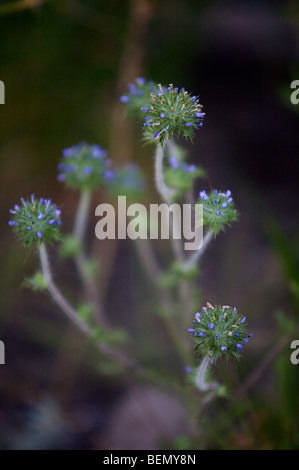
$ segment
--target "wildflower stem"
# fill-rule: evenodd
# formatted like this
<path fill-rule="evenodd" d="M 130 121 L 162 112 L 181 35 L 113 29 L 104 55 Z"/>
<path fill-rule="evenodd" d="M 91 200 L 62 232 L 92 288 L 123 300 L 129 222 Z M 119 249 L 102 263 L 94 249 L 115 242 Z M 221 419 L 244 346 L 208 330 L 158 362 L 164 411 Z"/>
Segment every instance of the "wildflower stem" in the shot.
<path fill-rule="evenodd" d="M 155 179 L 156 187 L 162 199 L 165 203 L 170 204 L 173 194 L 173 190 L 166 185 L 164 179 L 163 165 L 165 145 L 158 144 L 156 149 L 155 156 Z M 182 263 L 184 259 L 184 256 L 182 248 L 181 240 L 175 238 L 171 236 L 170 241 L 175 255 L 178 261 Z M 181 222 L 175 218 L 175 214 L 173 212 L 173 216 L 170 220 L 170 229 L 173 236 L 175 230 L 175 226 Z"/>
<path fill-rule="evenodd" d="M 164 152 L 164 148 L 165 147 L 160 144 L 159 143 L 156 147 L 155 156 L 155 181 L 156 187 L 160 195 L 164 202 L 169 203 L 171 199 L 172 194 L 172 190 L 165 184 L 164 177 L 163 168 Z"/>
<path fill-rule="evenodd" d="M 83 285 L 87 297 L 93 306 L 97 316 L 97 321 L 102 328 L 108 328 L 108 323 L 104 313 L 103 305 L 98 294 L 99 290 L 96 285 L 95 281 L 86 273 L 86 265 L 87 261 L 83 246 L 87 226 L 88 218 L 90 212 L 91 198 L 92 193 L 89 189 L 81 191 L 79 203 L 75 219 L 74 228 L 74 235 L 80 243 L 80 250 L 75 259 L 76 266 Z"/>
<path fill-rule="evenodd" d="M 202 245 L 197 251 L 192 254 L 184 264 L 183 267 L 184 270 L 187 271 L 192 268 L 201 257 L 207 247 L 213 236 L 213 233 L 214 232 L 210 231 L 205 234 L 202 244 Z"/>
<path fill-rule="evenodd" d="M 53 280 L 46 247 L 42 242 L 39 247 L 39 252 L 42 272 L 47 285 L 47 288 L 52 298 L 67 316 L 86 336 L 91 337 L 92 335 L 92 328 L 79 317 L 76 311 L 65 298 L 56 285 Z M 114 349 L 103 343 L 98 341 L 96 345 L 102 352 L 110 357 L 122 366 L 131 368 L 137 373 L 144 376 L 145 374 L 138 364 L 134 362 L 131 358 L 121 351 Z"/>
<path fill-rule="evenodd" d="M 160 287 L 160 279 L 162 272 L 148 239 L 141 240 L 137 239 L 135 245 L 139 257 L 144 268 L 156 289 L 163 311 L 161 317 L 178 352 L 184 364 L 191 362 L 192 356 L 189 351 L 189 348 L 184 348 L 184 344 L 181 339 L 181 334 L 178 330 L 178 326 L 174 317 L 173 313 L 175 310 L 175 305 L 167 290 Z"/>
<path fill-rule="evenodd" d="M 91 191 L 87 189 L 81 191 L 79 203 L 76 215 L 73 233 L 80 243 L 83 243 L 87 225 L 89 213 L 90 213 L 91 195 Z"/>
<path fill-rule="evenodd" d="M 166 146 L 173 146 L 173 144 L 168 140 L 164 145 L 158 144 L 156 149 L 155 158 L 155 180 L 157 189 L 161 197 L 165 203 L 170 204 L 173 193 L 173 190 L 166 185 L 164 180 L 163 165 L 164 154 Z M 170 220 L 170 241 L 175 258 L 181 266 L 184 266 L 185 258 L 182 244 L 180 239 L 173 238 L 174 232 L 177 232 L 177 225 L 180 226 L 180 222 L 177 217 L 177 213 L 174 211 Z M 191 309 L 190 298 L 190 285 L 183 279 L 179 284 L 178 289 L 181 308 L 187 321 L 189 321 Z M 186 358 L 190 356 L 190 343 L 187 337 L 184 343 L 184 348 L 181 344 L 179 349 L 181 350 L 182 356 Z M 169 329 L 170 324 L 168 324 L 169 333 L 173 336 L 174 332 Z M 175 326 L 171 325 L 171 329 L 173 330 Z"/>
<path fill-rule="evenodd" d="M 203 392 L 206 391 L 211 390 L 215 390 L 220 385 L 217 383 L 208 383 L 206 380 L 206 375 L 208 367 L 212 364 L 213 360 L 212 356 L 207 355 L 205 356 L 204 356 L 198 368 L 198 370 L 195 378 L 195 382 L 198 389 L 198 390 Z"/>
<path fill-rule="evenodd" d="M 47 285 L 48 290 L 53 299 L 60 307 L 72 322 L 76 324 L 80 330 L 86 334 L 90 333 L 88 325 L 83 322 L 80 318 L 75 310 L 64 297 L 53 281 L 52 275 L 47 252 L 45 244 L 41 243 L 39 246 L 39 252 L 42 272 Z"/>

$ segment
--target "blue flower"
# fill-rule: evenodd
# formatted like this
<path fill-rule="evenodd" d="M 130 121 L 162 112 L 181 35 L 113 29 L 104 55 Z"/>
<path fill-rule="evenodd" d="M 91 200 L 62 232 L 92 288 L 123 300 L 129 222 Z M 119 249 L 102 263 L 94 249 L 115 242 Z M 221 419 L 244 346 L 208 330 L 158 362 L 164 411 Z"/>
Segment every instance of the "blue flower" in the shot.
<path fill-rule="evenodd" d="M 93 169 L 91 166 L 85 166 L 83 170 L 85 175 L 90 175 L 92 173 Z"/>
<path fill-rule="evenodd" d="M 199 197 L 204 200 L 208 200 L 208 195 L 207 197 L 206 191 L 202 190 L 204 191 L 200 191 L 199 193 Z"/>
<path fill-rule="evenodd" d="M 195 333 L 195 330 L 193 328 L 188 328 L 188 332 L 193 333 L 191 334 Z"/>
<path fill-rule="evenodd" d="M 121 95 L 119 99 L 121 102 L 125 104 L 126 103 L 130 102 L 130 98 L 126 95 Z"/>
<path fill-rule="evenodd" d="M 135 80 L 137 84 L 137 85 L 142 86 L 144 86 L 146 82 L 145 78 L 143 77 L 137 77 Z"/>
<path fill-rule="evenodd" d="M 169 163 L 171 167 L 171 168 L 175 170 L 179 168 L 179 163 L 176 157 L 174 156 L 170 156 L 169 159 Z"/>
<path fill-rule="evenodd" d="M 202 321 L 201 320 L 201 315 L 198 311 L 195 315 L 195 320 L 198 322 Z"/>

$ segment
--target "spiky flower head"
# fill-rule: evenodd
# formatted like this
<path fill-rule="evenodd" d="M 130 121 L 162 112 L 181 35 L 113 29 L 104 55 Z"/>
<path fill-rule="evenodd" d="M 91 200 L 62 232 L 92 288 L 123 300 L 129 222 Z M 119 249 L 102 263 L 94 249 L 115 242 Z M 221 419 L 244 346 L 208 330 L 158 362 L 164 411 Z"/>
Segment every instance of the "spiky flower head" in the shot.
<path fill-rule="evenodd" d="M 216 360 L 223 356 L 227 358 L 231 356 L 238 360 L 243 350 L 243 346 L 248 343 L 249 338 L 253 335 L 248 335 L 247 329 L 246 318 L 244 315 L 238 313 L 237 309 L 229 306 L 223 306 L 217 305 L 214 307 L 207 302 L 207 306 L 202 308 L 201 311 L 196 313 L 193 322 L 193 328 L 189 328 L 189 333 L 193 334 L 195 345 L 195 352 L 199 355 L 208 355 Z"/>
<path fill-rule="evenodd" d="M 127 85 L 128 91 L 126 94 L 121 95 L 119 99 L 122 103 L 126 105 L 126 111 L 129 116 L 134 116 L 141 120 L 144 116 L 144 112 L 148 107 L 151 100 L 151 93 L 156 93 L 159 91 L 157 85 L 152 81 L 148 81 L 141 77 L 137 77 L 135 80 Z"/>
<path fill-rule="evenodd" d="M 61 211 L 53 204 L 50 199 L 36 199 L 33 194 L 29 200 L 25 200 L 21 197 L 21 205 L 16 204 L 12 210 L 9 211 L 12 217 L 8 224 L 13 227 L 18 236 L 24 241 L 24 246 L 29 247 L 32 243 L 39 244 L 42 242 L 51 242 L 60 239 L 60 234 L 59 227 L 61 223 L 60 218 Z"/>
<path fill-rule="evenodd" d="M 140 167 L 135 163 L 130 163 L 122 167 L 114 170 L 110 170 L 109 175 L 109 184 L 108 186 L 110 194 L 115 197 L 123 195 L 130 199 L 134 200 L 139 197 L 142 196 L 145 190 L 145 183 L 144 176 L 142 172 Z M 108 179 L 108 174 L 105 178 Z"/>
<path fill-rule="evenodd" d="M 105 180 L 105 174 L 111 163 L 107 156 L 107 151 L 103 149 L 98 145 L 90 145 L 84 142 L 80 142 L 80 143 L 71 147 L 64 149 L 62 153 L 63 159 L 58 165 L 58 169 L 59 173 L 57 177 L 58 181 L 63 182 L 69 187 L 81 189 L 86 189 L 93 190 L 100 186 Z"/>
<path fill-rule="evenodd" d="M 203 190 L 199 192 L 199 199 L 198 204 L 203 204 L 203 226 L 208 230 L 213 232 L 215 236 L 221 231 L 224 231 L 226 226 L 230 226 L 232 222 L 236 221 L 238 218 L 238 213 L 235 207 L 232 195 L 230 190 L 220 191 L 215 189 L 208 194 Z"/>
<path fill-rule="evenodd" d="M 176 193 L 174 197 L 181 197 L 184 193 L 192 188 L 196 178 L 205 176 L 205 173 L 203 169 L 193 164 L 189 164 L 177 155 L 173 154 L 168 157 L 168 165 L 164 171 L 164 177 L 166 185 L 171 188 L 175 189 Z"/>
<path fill-rule="evenodd" d="M 146 139 L 153 140 L 162 144 L 166 139 L 174 136 L 178 137 L 182 134 L 187 139 L 192 140 L 195 130 L 201 126 L 205 113 L 202 112 L 202 107 L 197 96 L 191 96 L 184 88 L 178 89 L 171 84 L 166 88 L 159 84 L 157 93 L 151 93 L 151 101 L 148 106 L 143 108 L 145 116 L 143 125 Z"/>

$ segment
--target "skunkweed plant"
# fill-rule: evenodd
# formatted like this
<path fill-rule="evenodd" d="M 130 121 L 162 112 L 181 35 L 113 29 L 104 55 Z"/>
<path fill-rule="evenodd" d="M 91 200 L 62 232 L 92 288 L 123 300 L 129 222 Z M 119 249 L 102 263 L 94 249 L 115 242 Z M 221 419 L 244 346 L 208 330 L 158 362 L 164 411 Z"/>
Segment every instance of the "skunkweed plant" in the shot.
<path fill-rule="evenodd" d="M 151 82 L 137 79 L 135 83 L 129 84 L 129 95 L 122 96 L 121 100 L 128 107 L 128 114 L 140 119 L 140 111 L 144 112 L 143 123 L 143 133 L 145 142 L 155 144 L 154 161 L 155 182 L 157 190 L 164 202 L 170 204 L 176 200 L 187 202 L 193 199 L 192 189 L 196 178 L 205 176 L 204 169 L 186 162 L 187 154 L 173 139 L 181 136 L 192 141 L 196 130 L 202 127 L 205 114 L 197 96 L 191 95 L 183 88 L 179 89 L 171 84 L 167 87 L 159 84 L 154 88 Z M 199 209 L 199 204 L 203 204 L 203 225 L 205 232 L 202 246 L 191 255 L 187 257 L 179 240 L 171 239 L 175 259 L 168 271 L 161 273 L 162 286 L 174 288 L 178 296 L 172 306 L 172 315 L 167 309 L 171 306 L 166 304 L 166 314 L 167 322 L 171 316 L 172 335 L 179 341 L 181 326 L 189 322 L 197 303 L 196 286 L 198 274 L 198 262 L 212 238 L 232 224 L 238 217 L 231 191 L 214 189 L 208 194 L 204 189 L 198 193 L 198 202 L 194 201 L 195 211 Z M 195 326 L 187 330 L 194 335 L 196 354 L 204 357 L 195 374 L 193 382 L 200 391 L 217 388 L 216 384 L 208 384 L 205 380 L 207 368 L 221 356 L 239 358 L 244 344 L 248 343 L 249 336 L 246 331 L 245 316 L 239 317 L 236 308 L 217 306 L 213 308 L 209 303 L 201 313 L 197 312 L 194 320 Z M 183 360 L 188 358 L 188 342 L 182 353 Z M 192 368 L 188 365 L 185 369 L 191 372 Z M 173 219 L 173 227 L 178 222 Z"/>
<path fill-rule="evenodd" d="M 216 393 L 223 393 L 223 388 L 207 380 L 207 369 L 221 357 L 239 359 L 249 337 L 246 327 L 246 317 L 234 307 L 208 304 L 197 311 L 200 302 L 199 277 L 199 261 L 212 239 L 238 219 L 238 215 L 231 191 L 214 189 L 208 193 L 203 189 L 199 191 L 198 198 L 194 197 L 194 184 L 197 179 L 207 176 L 202 168 L 187 162 L 187 152 L 174 140 L 182 136 L 192 141 L 197 129 L 202 128 L 205 114 L 197 96 L 192 95 L 182 88 L 158 85 L 140 77 L 128 86 L 128 92 L 119 98 L 126 108 L 127 116 L 139 120 L 145 142 L 154 146 L 154 171 L 156 188 L 163 202 L 170 205 L 175 201 L 192 204 L 194 212 L 202 208 L 204 235 L 202 245 L 190 255 L 184 251 L 182 241 L 172 236 L 177 222 L 175 212 L 170 225 L 170 242 L 174 260 L 166 267 L 160 265 L 150 240 L 135 240 L 136 248 L 145 269 L 154 285 L 158 304 L 157 313 L 165 324 L 185 371 L 189 373 L 189 381 L 201 392 L 212 390 Z M 101 187 L 112 200 L 119 195 L 124 195 L 135 201 L 144 196 L 145 184 L 141 169 L 135 164 L 129 164 L 120 168 L 114 168 L 113 163 L 108 157 L 108 152 L 99 145 L 92 145 L 83 142 L 63 150 L 62 159 L 58 166 L 58 180 L 70 188 L 81 192 L 72 234 L 61 235 L 61 211 L 48 199 L 38 199 L 34 196 L 14 206 L 9 223 L 27 248 L 35 244 L 39 253 L 41 268 L 27 283 L 35 289 L 47 290 L 69 319 L 77 325 L 83 333 L 94 339 L 100 350 L 125 367 L 133 368 L 138 374 L 152 378 L 146 368 L 127 355 L 123 342 L 124 334 L 111 328 L 109 320 L 105 314 L 102 301 L 98 297 L 96 261 L 88 258 L 84 244 L 93 191 Z M 58 240 L 61 244 L 60 252 L 65 257 L 72 257 L 76 264 L 87 299 L 86 304 L 74 308 L 54 283 L 46 245 Z M 196 366 L 194 355 L 202 361 Z M 170 381 L 179 382 L 174 376 Z M 190 333 L 194 341 L 194 353 Z"/>

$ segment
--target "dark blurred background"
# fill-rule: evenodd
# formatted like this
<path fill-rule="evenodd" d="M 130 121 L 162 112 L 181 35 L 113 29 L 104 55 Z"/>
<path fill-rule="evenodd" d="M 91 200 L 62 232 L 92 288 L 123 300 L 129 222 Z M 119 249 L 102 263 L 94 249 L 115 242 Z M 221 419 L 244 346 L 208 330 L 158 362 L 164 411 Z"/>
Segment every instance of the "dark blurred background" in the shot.
<path fill-rule="evenodd" d="M 226 366 L 228 376 L 236 391 L 233 420 L 229 420 L 229 409 L 217 425 L 215 418 L 223 402 L 217 402 L 205 416 L 205 429 L 199 445 L 205 448 L 298 448 L 299 436 L 298 367 L 290 363 L 290 341 L 298 338 L 299 292 L 298 241 L 299 106 L 290 102 L 291 82 L 299 77 L 299 3 L 295 1 L 272 1 L 112 0 L 108 2 L 92 0 L 18 1 L 0 2 L 0 78 L 5 84 L 5 105 L 0 106 L 1 222 L 1 309 L 0 338 L 6 345 L 6 364 L 0 367 L 0 440 L 2 448 L 146 448 L 158 448 L 162 432 L 165 446 L 173 445 L 186 431 L 181 424 L 183 411 L 175 399 L 144 385 L 128 384 L 100 367 L 102 359 L 65 320 L 47 296 L 22 288 L 22 281 L 37 269 L 38 262 L 34 252 L 27 252 L 13 236 L 7 224 L 10 208 L 21 198 L 32 194 L 52 198 L 63 210 L 63 231 L 71 231 L 78 194 L 63 189 L 56 179 L 56 170 L 62 149 L 83 140 L 102 145 L 116 162 L 137 161 L 145 172 L 149 189 L 148 201 L 158 200 L 153 181 L 151 148 L 142 146 L 139 128 L 124 118 L 124 110 L 117 98 L 126 91 L 126 83 L 141 75 L 163 84 L 173 83 L 199 96 L 207 116 L 203 127 L 197 134 L 193 145 L 187 143 L 191 161 L 207 169 L 208 177 L 198 183 L 196 189 L 231 188 L 241 219 L 210 246 L 203 259 L 201 281 L 202 301 L 236 306 L 246 314 L 254 339 L 237 369 L 232 363 Z M 167 364 L 172 357 L 170 346 L 165 343 L 150 299 L 150 289 L 130 243 L 124 241 L 117 244 L 116 252 L 103 260 L 103 271 L 107 271 L 105 305 L 113 323 L 127 329 L 134 339 L 132 349 L 141 358 L 153 364 Z M 66 293 L 76 292 L 79 283 L 71 262 L 62 263 L 55 255 L 55 246 L 52 251 L 55 273 Z M 90 216 L 89 248 L 100 258 L 102 250 L 94 236 L 95 216 Z M 100 193 L 93 204 L 103 201 Z M 148 415 L 153 418 L 149 430 Z"/>

